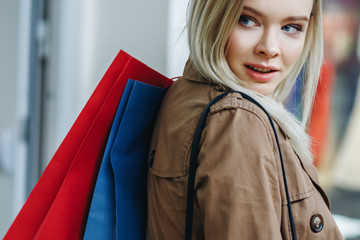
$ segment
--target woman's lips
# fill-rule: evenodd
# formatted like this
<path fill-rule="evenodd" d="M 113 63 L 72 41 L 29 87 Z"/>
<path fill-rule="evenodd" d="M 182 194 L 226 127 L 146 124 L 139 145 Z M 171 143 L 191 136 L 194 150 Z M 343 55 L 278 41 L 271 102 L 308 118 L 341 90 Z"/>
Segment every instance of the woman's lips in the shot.
<path fill-rule="evenodd" d="M 255 81 L 264 83 L 268 82 L 275 76 L 278 71 L 277 69 L 273 67 L 269 67 L 258 65 L 245 65 L 247 75 Z M 255 69 L 259 70 L 261 71 L 256 71 Z M 267 69 L 267 71 L 264 70 Z"/>

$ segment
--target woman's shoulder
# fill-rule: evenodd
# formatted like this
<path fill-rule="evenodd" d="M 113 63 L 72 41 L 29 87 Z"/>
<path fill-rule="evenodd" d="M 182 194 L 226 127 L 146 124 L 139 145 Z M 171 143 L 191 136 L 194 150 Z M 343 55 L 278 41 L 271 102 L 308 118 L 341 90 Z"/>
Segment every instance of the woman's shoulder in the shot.
<path fill-rule="evenodd" d="M 270 121 L 266 114 L 261 108 L 238 93 L 229 93 L 215 104 L 211 106 L 207 121 L 207 126 L 204 132 L 204 138 L 208 135 L 218 135 L 218 139 L 223 136 L 221 139 L 227 142 L 234 142 L 230 144 L 242 144 L 246 145 L 253 144 L 257 144 L 259 151 L 266 151 L 273 156 L 276 151 L 276 145 L 274 133 Z M 216 91 L 211 94 L 213 99 L 222 93 L 215 90 Z M 239 140 L 237 136 L 241 136 Z M 275 125 L 277 127 L 276 122 Z"/>
<path fill-rule="evenodd" d="M 251 125 L 252 123 L 257 124 L 254 122 L 260 122 L 266 130 L 269 130 L 271 127 L 269 119 L 267 115 L 264 110 L 263 110 L 257 105 L 253 102 L 243 97 L 243 95 L 237 92 L 233 92 L 228 94 L 220 99 L 219 101 L 210 108 L 210 116 L 215 115 L 221 115 L 220 113 L 225 111 L 233 113 L 229 114 L 236 119 L 233 120 L 239 121 L 239 124 L 243 124 L 247 123 Z M 211 98 L 213 99 L 221 94 L 221 92 L 217 91 L 215 87 L 215 91 L 211 92 Z M 237 115 L 241 115 L 240 117 Z"/>

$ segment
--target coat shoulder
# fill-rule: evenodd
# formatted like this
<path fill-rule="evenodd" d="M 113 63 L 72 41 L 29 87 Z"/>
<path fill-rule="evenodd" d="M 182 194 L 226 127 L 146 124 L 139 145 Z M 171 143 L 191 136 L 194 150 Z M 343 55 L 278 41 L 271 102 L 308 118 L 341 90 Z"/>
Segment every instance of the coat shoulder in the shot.
<path fill-rule="evenodd" d="M 253 121 L 260 121 L 270 140 L 272 143 L 273 139 L 272 133 L 273 131 L 269 119 L 265 112 L 258 106 L 254 103 L 244 98 L 240 93 L 231 93 L 225 96 L 218 102 L 211 107 L 210 112 L 210 116 L 220 113 L 224 111 L 232 111 L 241 112 L 243 116 L 242 118 L 239 118 L 239 124 L 249 124 L 249 126 L 257 124 Z M 213 98 L 215 94 L 211 94 Z M 251 128 L 247 130 L 251 130 Z"/>
<path fill-rule="evenodd" d="M 241 110 L 246 111 L 257 116 L 257 117 L 263 121 L 269 121 L 267 116 L 265 112 L 258 106 L 254 103 L 243 97 L 240 93 L 236 92 L 232 93 L 230 93 L 225 96 L 218 102 L 211 107 L 210 112 L 211 115 L 226 110 L 232 110 L 237 109 Z M 212 92 L 212 97 L 214 97 L 221 94 L 213 93 Z"/>

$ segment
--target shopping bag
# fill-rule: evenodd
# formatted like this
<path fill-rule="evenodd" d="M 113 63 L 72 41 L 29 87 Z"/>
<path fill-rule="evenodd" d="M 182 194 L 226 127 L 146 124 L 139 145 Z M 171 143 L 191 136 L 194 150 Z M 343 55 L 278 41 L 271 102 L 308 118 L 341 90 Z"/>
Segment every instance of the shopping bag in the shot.
<path fill-rule="evenodd" d="M 141 240 L 145 239 L 146 233 L 147 191 L 146 193 L 147 165 L 147 155 L 149 148 L 154 122 L 159 108 L 166 90 L 136 81 L 129 80 L 122 97 L 110 134 L 96 184 L 86 227 L 84 238 L 85 240 L 96 239 L 118 239 Z"/>
<path fill-rule="evenodd" d="M 167 87 L 171 81 L 121 50 L 102 79 L 67 135 L 53 157 L 5 236 L 4 240 L 11 239 L 81 239 L 83 236 L 87 215 L 96 178 L 111 125 L 120 99 L 128 79 L 133 78 L 146 82 L 150 82 L 158 87 Z"/>
<path fill-rule="evenodd" d="M 115 189 L 114 174 L 110 160 L 110 153 L 126 106 L 133 84 L 130 84 L 134 81 L 129 80 L 123 93 L 113 122 L 99 171 L 96 182 L 89 212 L 85 231 L 84 235 L 84 239 L 113 239 L 115 236 L 115 221 L 116 217 L 115 208 Z"/>

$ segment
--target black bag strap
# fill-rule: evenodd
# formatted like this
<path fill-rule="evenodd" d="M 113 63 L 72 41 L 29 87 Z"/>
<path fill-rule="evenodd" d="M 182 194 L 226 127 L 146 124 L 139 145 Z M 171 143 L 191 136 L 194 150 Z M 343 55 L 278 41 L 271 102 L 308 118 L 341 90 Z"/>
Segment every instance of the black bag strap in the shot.
<path fill-rule="evenodd" d="M 225 92 L 211 100 L 202 113 L 200 119 L 196 128 L 192 145 L 189 167 L 188 181 L 187 204 L 186 214 L 185 235 L 185 240 L 192 240 L 193 214 L 193 205 L 195 193 L 194 185 L 197 166 L 197 160 L 200 149 L 200 141 L 203 129 L 205 128 L 207 115 L 210 111 L 211 106 L 215 104 L 228 94 L 233 93 L 238 93 L 242 95 L 242 97 L 254 103 L 264 111 L 268 117 L 275 135 L 277 147 L 279 152 L 285 189 L 287 201 L 288 211 L 292 236 L 292 240 L 297 240 L 297 236 L 292 212 L 290 199 L 288 189 L 283 159 L 277 133 L 272 119 L 269 113 L 258 102 L 248 95 L 244 93 L 236 91 L 229 91 Z"/>

